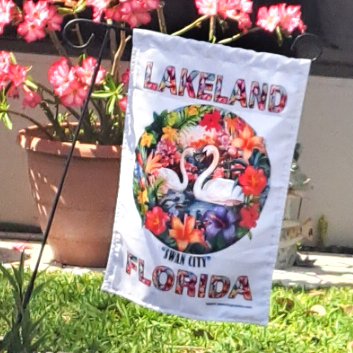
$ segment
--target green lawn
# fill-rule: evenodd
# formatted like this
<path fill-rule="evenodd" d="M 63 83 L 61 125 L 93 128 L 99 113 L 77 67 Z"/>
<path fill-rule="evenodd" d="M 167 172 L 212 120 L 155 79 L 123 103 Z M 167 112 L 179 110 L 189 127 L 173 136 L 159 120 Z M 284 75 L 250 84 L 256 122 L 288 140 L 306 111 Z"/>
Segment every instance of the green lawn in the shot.
<path fill-rule="evenodd" d="M 46 309 L 48 313 L 41 326 L 41 330 L 48 333 L 48 339 L 40 351 L 91 352 L 128 353 L 157 352 L 175 353 L 238 352 L 306 352 L 323 352 L 328 353 L 353 352 L 350 343 L 353 339 L 353 289 L 344 288 L 340 289 L 334 288 L 323 291 L 306 292 L 298 289 L 288 289 L 277 287 L 273 288 L 270 315 L 270 323 L 268 328 L 239 324 L 198 322 L 153 312 L 138 306 L 126 300 L 101 292 L 102 275 L 93 274 L 81 277 L 69 274 L 52 273 L 43 275 L 38 279 L 38 283 L 50 279 L 50 284 L 31 302 L 33 318 L 39 317 Z M 12 299 L 9 286 L 4 278 L 0 276 L 0 311 L 10 314 Z M 5 322 L 0 320 L 0 335 L 4 334 L 7 328 Z M 314 305 L 320 305 L 318 313 L 309 312 Z M 322 312 L 322 307 L 326 308 L 326 313 Z"/>

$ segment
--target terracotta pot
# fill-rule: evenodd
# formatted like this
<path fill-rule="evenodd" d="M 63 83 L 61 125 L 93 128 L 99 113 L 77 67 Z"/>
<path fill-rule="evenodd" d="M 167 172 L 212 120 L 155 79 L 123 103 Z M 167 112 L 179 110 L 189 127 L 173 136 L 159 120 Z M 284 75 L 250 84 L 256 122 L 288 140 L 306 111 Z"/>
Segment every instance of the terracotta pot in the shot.
<path fill-rule="evenodd" d="M 95 267 L 104 267 L 107 262 L 113 225 L 118 186 L 121 148 L 117 146 L 101 146 L 90 144 L 77 143 L 59 203 L 48 239 L 48 243 L 51 247 L 56 261 L 64 264 Z M 33 196 L 38 209 L 40 225 L 43 231 L 46 227 L 56 191 L 60 181 L 66 160 L 71 144 L 48 140 L 39 129 L 35 126 L 20 131 L 18 135 L 18 144 L 27 151 L 30 184 Z"/>

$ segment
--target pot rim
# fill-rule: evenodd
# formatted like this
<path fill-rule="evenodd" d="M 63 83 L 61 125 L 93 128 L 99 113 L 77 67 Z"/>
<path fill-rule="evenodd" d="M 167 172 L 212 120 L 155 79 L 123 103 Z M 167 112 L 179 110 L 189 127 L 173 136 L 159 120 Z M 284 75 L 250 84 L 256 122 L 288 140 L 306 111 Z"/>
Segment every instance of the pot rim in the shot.
<path fill-rule="evenodd" d="M 72 144 L 69 142 L 52 141 L 38 136 L 39 128 L 35 125 L 26 128 L 20 130 L 17 135 L 17 143 L 24 149 L 28 151 L 33 151 L 48 154 L 59 156 L 68 156 Z M 121 153 L 121 146 L 115 145 L 100 145 L 77 142 L 75 146 L 73 157 L 90 158 L 101 158 L 120 159 Z M 43 126 L 47 128 L 52 125 L 48 124 Z M 74 123 L 71 125 L 78 125 Z"/>

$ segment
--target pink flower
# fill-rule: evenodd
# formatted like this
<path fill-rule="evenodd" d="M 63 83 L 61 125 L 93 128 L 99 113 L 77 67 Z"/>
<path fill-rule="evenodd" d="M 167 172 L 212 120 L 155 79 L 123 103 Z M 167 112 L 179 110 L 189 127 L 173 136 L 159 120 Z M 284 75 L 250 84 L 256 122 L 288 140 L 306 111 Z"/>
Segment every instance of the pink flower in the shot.
<path fill-rule="evenodd" d="M 267 7 L 261 7 L 258 12 L 257 21 L 257 25 L 270 32 L 273 32 L 279 24 L 281 19 L 279 8 L 278 6 L 272 6 L 268 9 Z"/>
<path fill-rule="evenodd" d="M 160 3 L 160 0 L 122 0 L 120 2 L 122 3 L 126 2 L 130 2 L 134 11 L 141 12 L 146 11 L 150 11 L 158 8 Z"/>
<path fill-rule="evenodd" d="M 6 85 L 8 81 L 8 73 L 10 66 L 10 53 L 3 51 L 1 51 L 0 54 L 0 90 L 2 90 Z"/>
<path fill-rule="evenodd" d="M 198 10 L 199 14 L 211 16 L 219 15 L 225 18 L 230 18 L 237 21 L 240 29 L 245 30 L 251 26 L 251 21 L 249 15 L 252 11 L 253 2 L 250 0 L 195 0 L 195 4 Z"/>
<path fill-rule="evenodd" d="M 87 96 L 88 88 L 91 83 L 93 72 L 96 65 L 96 60 L 93 58 L 88 58 L 83 61 L 82 66 L 77 66 L 70 68 L 67 59 L 63 58 L 59 61 L 54 63 L 49 70 L 48 73 L 49 82 L 53 85 L 55 93 L 60 97 L 63 104 L 67 106 L 82 106 Z M 105 69 L 99 68 L 96 84 L 100 84 L 103 80 L 106 73 Z"/>
<path fill-rule="evenodd" d="M 10 98 L 19 98 L 19 92 L 18 87 L 17 87 L 13 85 L 11 85 L 8 91 L 7 96 Z"/>
<path fill-rule="evenodd" d="M 24 109 L 27 106 L 31 107 L 29 108 L 34 108 L 42 101 L 42 97 L 37 93 L 29 89 L 28 87 L 24 86 L 23 88 L 25 93 L 25 97 L 24 97 L 22 106 L 23 106 Z"/>
<path fill-rule="evenodd" d="M 191 163 L 185 161 L 185 167 L 187 174 L 189 182 L 196 181 L 198 174 L 197 175 L 198 168 L 194 165 Z"/>
<path fill-rule="evenodd" d="M 54 6 L 50 6 L 48 10 L 48 18 L 47 25 L 49 30 L 54 31 L 60 31 L 63 20 L 62 16 L 58 15 L 56 11 L 56 7 Z"/>
<path fill-rule="evenodd" d="M 195 0 L 195 4 L 198 10 L 199 14 L 203 15 L 214 16 L 217 14 L 217 0 Z"/>
<path fill-rule="evenodd" d="M 66 88 L 69 83 L 69 78 L 70 68 L 68 62 L 66 58 L 62 58 L 60 61 L 53 63 L 48 72 L 48 76 L 49 82 L 53 85 L 55 92 L 58 96 L 61 96 L 63 92 Z"/>
<path fill-rule="evenodd" d="M 253 4 L 251 0 L 218 0 L 217 3 L 217 13 L 225 18 L 229 17 L 230 18 L 235 19 L 239 16 L 244 16 L 246 13 L 249 18 L 248 14 L 252 13 L 252 8 Z"/>
<path fill-rule="evenodd" d="M 113 7 L 105 10 L 105 16 L 107 19 L 111 19 L 117 22 L 121 20 L 122 19 L 122 15 L 120 9 L 121 11 L 121 7 L 122 6 L 118 5 Z"/>
<path fill-rule="evenodd" d="M 230 148 L 231 144 L 231 141 L 229 133 L 228 135 L 223 129 L 222 131 L 217 133 L 217 141 L 221 150 L 225 150 L 226 151 Z"/>
<path fill-rule="evenodd" d="M 302 32 L 306 31 L 305 30 L 305 26 L 302 21 L 301 18 L 301 7 L 299 6 L 288 6 L 287 8 L 286 4 L 280 4 L 279 6 L 278 4 L 280 16 L 280 27 L 284 30 L 289 33 L 292 33 L 297 28 Z"/>
<path fill-rule="evenodd" d="M 87 6 L 92 6 L 93 8 L 93 21 L 96 22 L 100 22 L 101 18 L 103 14 L 107 8 L 110 2 L 110 0 L 87 0 Z"/>
<path fill-rule="evenodd" d="M 93 73 L 97 63 L 95 58 L 90 57 L 83 60 L 81 68 L 80 66 L 75 67 L 76 69 L 75 74 L 81 79 L 84 84 L 90 85 L 92 81 L 92 79 Z M 103 81 L 106 74 L 106 70 L 103 68 L 101 66 L 98 72 L 95 84 L 101 84 Z"/>
<path fill-rule="evenodd" d="M 48 3 L 45 1 L 41 0 L 36 3 L 30 0 L 28 0 L 24 3 L 23 7 L 24 13 L 24 21 L 32 23 L 33 22 L 37 24 L 37 25 L 41 27 L 45 27 L 46 24 L 49 17 L 49 12 Z"/>
<path fill-rule="evenodd" d="M 163 167 L 167 167 L 172 165 L 177 164 L 180 162 L 180 152 L 178 152 L 176 144 L 168 139 L 163 139 L 165 140 L 160 140 L 157 146 L 156 151 L 156 155 L 161 157 L 159 161 L 162 165 Z"/>
<path fill-rule="evenodd" d="M 15 245 L 11 248 L 16 251 L 21 252 L 25 251 L 27 249 L 32 249 L 32 246 L 28 245 L 24 243 L 21 244 Z"/>
<path fill-rule="evenodd" d="M 125 1 L 120 4 L 122 4 L 121 11 L 121 20 L 128 23 L 129 24 L 131 28 L 137 27 L 142 24 L 146 24 L 150 22 L 151 18 L 149 12 L 143 9 L 139 4 L 139 0 L 133 0 L 129 1 Z"/>
<path fill-rule="evenodd" d="M 122 112 L 126 113 L 127 103 L 127 97 L 125 97 L 119 101 L 119 106 Z"/>
<path fill-rule="evenodd" d="M 23 36 L 27 42 L 32 42 L 36 40 L 44 38 L 46 36 L 45 29 L 47 25 L 48 29 L 54 31 L 54 30 L 59 31 L 63 20 L 61 16 L 56 13 L 56 7 L 52 6 L 48 7 L 48 1 L 41 0 L 36 3 L 30 0 L 29 0 L 24 3 L 23 8 L 23 22 L 19 25 L 18 30 L 19 35 Z"/>
<path fill-rule="evenodd" d="M 220 167 L 218 168 L 214 171 L 213 176 L 214 179 L 219 178 L 224 178 L 224 168 Z"/>
<path fill-rule="evenodd" d="M 18 27 L 17 31 L 20 36 L 24 37 L 24 38 L 27 42 L 31 42 L 35 41 L 39 39 L 43 39 L 46 35 L 43 27 L 33 22 L 23 21 Z"/>
<path fill-rule="evenodd" d="M 115 21 L 120 21 L 127 22 L 132 28 L 140 25 L 149 23 L 151 19 L 149 12 L 155 9 L 157 9 L 160 3 L 160 0 L 120 0 L 119 4 L 112 7 L 110 7 L 110 0 L 87 0 L 87 5 L 93 7 L 93 20 L 98 23 L 104 13 L 107 19 L 111 19 Z"/>
<path fill-rule="evenodd" d="M 245 33 L 252 25 L 249 14 L 244 13 L 242 13 L 238 15 L 238 25 L 239 29 L 243 30 Z"/>
<path fill-rule="evenodd" d="M 8 72 L 8 78 L 13 84 L 16 87 L 20 86 L 21 84 L 25 82 L 28 70 L 28 69 L 19 65 L 10 64 L 10 66 Z"/>
<path fill-rule="evenodd" d="M 79 82 L 78 80 L 72 79 L 67 86 L 61 97 L 61 99 L 62 103 L 66 106 L 75 106 L 80 107 L 83 105 L 88 93 L 88 86 L 86 86 Z"/>
<path fill-rule="evenodd" d="M 130 69 L 128 69 L 122 74 L 121 81 L 124 85 L 128 86 L 129 82 L 130 74 Z"/>
<path fill-rule="evenodd" d="M 6 25 L 10 23 L 12 18 L 11 19 L 12 10 L 15 6 L 15 4 L 10 0 L 0 0 L 0 34 L 2 34 L 5 26 Z"/>

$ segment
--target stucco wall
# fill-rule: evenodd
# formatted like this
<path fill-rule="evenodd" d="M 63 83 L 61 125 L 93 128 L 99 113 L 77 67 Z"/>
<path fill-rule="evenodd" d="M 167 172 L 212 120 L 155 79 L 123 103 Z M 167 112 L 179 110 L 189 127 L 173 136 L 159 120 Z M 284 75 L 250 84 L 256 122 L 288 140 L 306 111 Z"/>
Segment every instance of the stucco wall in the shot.
<path fill-rule="evenodd" d="M 353 80 L 318 77 L 310 77 L 298 141 L 303 144 L 303 152 L 301 158 L 301 167 L 312 179 L 313 189 L 308 192 L 308 198 L 303 202 L 302 217 L 312 217 L 315 225 L 320 215 L 325 215 L 329 223 L 329 228 L 326 244 L 333 244 L 353 247 L 353 218 L 351 214 L 350 202 L 353 198 L 353 189 L 350 185 L 350 180 L 353 173 L 353 157 L 351 151 L 353 147 L 353 120 L 351 116 L 351 103 L 353 95 Z M 36 211 L 31 197 L 27 178 L 26 159 L 25 152 L 15 144 L 16 131 L 28 125 L 25 121 L 14 118 L 14 131 L 8 131 L 0 125 L 0 222 L 11 222 L 24 224 L 37 225 Z M 40 77 L 44 84 L 47 80 L 47 69 L 54 58 L 47 56 L 17 54 L 18 61 L 23 65 L 33 65 L 32 72 L 34 77 Z M 38 110 L 28 112 L 24 113 L 34 114 L 40 119 L 42 113 Z M 11 107 L 21 110 L 20 101 Z"/>

